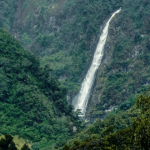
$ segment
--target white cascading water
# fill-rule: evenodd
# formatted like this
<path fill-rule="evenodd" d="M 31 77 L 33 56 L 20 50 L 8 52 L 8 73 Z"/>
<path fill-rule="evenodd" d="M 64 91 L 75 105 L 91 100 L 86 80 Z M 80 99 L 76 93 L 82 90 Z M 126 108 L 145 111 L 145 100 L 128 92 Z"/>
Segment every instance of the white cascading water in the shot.
<path fill-rule="evenodd" d="M 78 95 L 76 99 L 75 97 L 73 100 L 73 104 L 75 108 L 75 110 L 80 109 L 82 113 L 82 116 L 84 116 L 86 111 L 86 106 L 87 108 L 88 101 L 90 94 L 91 89 L 95 78 L 95 74 L 98 68 L 101 63 L 101 62 L 103 55 L 103 51 L 106 41 L 108 33 L 109 24 L 112 19 L 115 15 L 121 11 L 121 8 L 118 10 L 114 13 L 113 13 L 111 17 L 106 24 L 100 37 L 100 39 L 95 52 L 94 55 L 92 63 L 86 75 L 86 77 L 85 77 L 80 90 Z"/>

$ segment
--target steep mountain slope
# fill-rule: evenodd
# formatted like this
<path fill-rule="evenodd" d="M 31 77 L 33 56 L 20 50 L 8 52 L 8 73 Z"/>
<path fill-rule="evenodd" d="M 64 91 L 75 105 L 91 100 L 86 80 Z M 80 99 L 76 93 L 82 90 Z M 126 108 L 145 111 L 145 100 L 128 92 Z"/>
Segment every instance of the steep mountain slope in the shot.
<path fill-rule="evenodd" d="M 143 1 L 139 0 L 137 1 L 131 1 L 133 2 L 126 1 L 123 8 L 121 13 L 112 22 L 110 27 L 109 34 L 106 44 L 105 48 L 105 52 L 103 62 L 98 71 L 93 93 L 89 105 L 88 112 L 87 116 L 94 117 L 101 117 L 105 115 L 108 111 L 118 106 L 119 104 L 128 99 L 128 101 L 123 104 L 122 109 L 129 109 L 132 105 L 133 95 L 147 89 L 150 83 L 150 76 L 149 67 L 150 63 L 149 58 L 150 54 L 149 27 L 149 23 L 150 3 L 147 1 Z"/>
<path fill-rule="evenodd" d="M 101 65 L 98 71 L 97 77 L 93 89 L 87 111 L 87 117 L 92 118 L 103 117 L 110 110 L 118 106 L 119 104 L 128 99 L 127 103 L 124 103 L 122 107 L 124 109 L 130 108 L 132 104 L 132 95 L 146 89 L 149 84 L 149 31 L 150 33 L 149 24 L 150 2 L 147 0 L 91 0 L 60 0 L 55 0 L 51 1 L 45 0 L 27 0 L 23 1 L 20 0 L 16 1 L 1 1 L 3 5 L 2 10 L 3 12 L 1 16 L 2 20 L 0 26 L 9 30 L 13 36 L 17 38 L 23 46 L 31 51 L 35 55 L 41 57 L 41 65 L 50 64 L 50 67 L 54 70 L 52 74 L 58 77 L 64 85 L 66 85 L 69 90 L 68 95 L 69 95 L 68 99 L 71 103 L 71 98 L 77 93 L 80 88 L 81 83 L 92 60 L 92 57 L 104 25 L 107 20 L 114 11 L 120 7 L 122 7 L 122 12 L 112 20 L 109 31 L 109 35 L 106 44 L 104 57 Z M 7 13 L 8 6 L 9 6 L 11 13 Z"/>
<path fill-rule="evenodd" d="M 0 28 L 4 28 L 10 31 L 12 27 L 14 20 L 16 8 L 17 5 L 16 0 L 0 0 L 0 15 L 1 13 L 0 18 Z"/>
<path fill-rule="evenodd" d="M 28 49 L 36 55 L 42 57 L 41 64 L 45 64 L 50 63 L 51 67 L 54 71 L 54 74 L 59 77 L 62 83 L 67 86 L 71 95 L 79 90 L 82 80 L 92 59 L 92 56 L 96 46 L 98 38 L 99 30 L 104 21 L 110 14 L 121 6 L 122 1 L 118 0 L 114 1 L 94 0 L 93 1 L 87 0 L 82 1 L 78 0 L 69 0 L 63 1 L 58 0 L 54 1 L 40 0 L 35 1 L 33 0 L 30 1 L 26 0 L 25 1 L 17 0 L 15 6 L 16 6 L 13 24 L 11 27 L 10 31 L 14 37 L 16 37 L 26 49 Z M 113 2 L 113 5 L 110 4 Z"/>
<path fill-rule="evenodd" d="M 6 134 L 17 135 L 32 142 L 33 142 L 33 149 L 52 149 L 61 147 L 65 143 L 66 139 L 70 138 L 73 134 L 73 126 L 79 127 L 81 122 L 78 118 L 77 114 L 72 113 L 72 106 L 69 106 L 66 99 L 66 88 L 61 85 L 51 74 L 51 70 L 48 65 L 42 68 L 40 67 L 40 63 L 38 59 L 27 51 L 24 50 L 14 38 L 4 30 L 0 29 L 0 119 L 0 129 L 1 134 Z"/>

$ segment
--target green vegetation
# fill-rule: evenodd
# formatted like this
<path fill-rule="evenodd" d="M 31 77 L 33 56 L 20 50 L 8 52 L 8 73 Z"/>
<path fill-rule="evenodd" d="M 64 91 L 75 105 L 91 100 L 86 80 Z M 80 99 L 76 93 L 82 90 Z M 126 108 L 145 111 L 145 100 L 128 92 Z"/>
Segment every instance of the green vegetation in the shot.
<path fill-rule="evenodd" d="M 145 145 L 149 146 L 147 141 L 149 136 L 148 127 L 144 128 L 143 134 L 143 124 L 149 124 L 148 115 L 149 109 L 140 112 L 135 108 L 136 96 L 140 93 L 147 90 L 150 83 L 150 22 L 150 2 L 147 0 L 138 0 L 134 1 L 126 0 L 47 0 L 22 0 L 18 1 L 12 0 L 0 0 L 0 27 L 9 31 L 19 42 L 15 40 L 8 34 L 4 30 L 0 30 L 0 87 L 0 122 L 1 134 L 6 134 L 17 135 L 22 138 L 31 142 L 33 150 L 61 149 L 68 139 L 70 139 L 74 136 L 73 127 L 77 127 L 77 134 L 74 138 L 77 140 L 71 140 L 68 147 L 66 145 L 65 149 L 69 148 L 86 147 L 90 149 L 94 147 L 96 142 L 98 147 L 109 149 L 132 149 L 136 149 L 143 146 L 142 140 L 146 141 Z M 87 111 L 87 117 L 92 119 L 104 117 L 106 115 L 104 121 L 97 120 L 93 125 L 89 126 L 80 133 L 85 124 L 79 119 L 77 112 L 72 112 L 72 106 L 68 105 L 66 98 L 67 94 L 71 97 L 79 90 L 82 81 L 89 66 L 101 32 L 100 26 L 102 27 L 113 12 L 120 7 L 122 7 L 122 12 L 112 20 L 107 40 L 104 58 L 108 55 L 109 57 L 101 66 L 98 72 L 92 97 L 89 105 L 90 107 Z M 110 113 L 107 112 L 111 106 L 119 106 Z M 19 43 L 27 49 L 32 52 L 35 56 L 24 50 Z M 138 107 L 146 105 L 140 104 L 140 97 L 137 102 Z M 136 140 L 131 140 L 132 135 Z M 131 118 L 137 118 L 133 122 Z M 119 146 L 119 138 L 122 140 Z"/>
<path fill-rule="evenodd" d="M 67 87 L 71 95 L 75 93 L 79 90 L 82 80 L 87 69 L 90 64 L 97 40 L 97 34 L 98 36 L 100 26 L 102 25 L 104 21 L 110 14 L 121 6 L 122 0 L 109 1 L 101 0 L 83 0 L 82 2 L 79 0 L 55 0 L 51 1 L 45 0 L 41 0 L 33 1 L 35 0 L 27 0 L 19 2 L 14 2 L 17 8 L 15 12 L 17 17 L 15 19 L 13 23 L 14 24 L 10 30 L 13 35 L 19 40 L 24 47 L 29 49 L 34 55 L 41 57 L 41 65 L 50 64 L 53 68 L 52 74 L 56 76 L 61 79 L 62 75 L 64 78 L 61 83 Z M 59 60 L 53 59 L 59 56 Z M 9 6 L 15 7 L 9 3 L 8 3 Z"/>
<path fill-rule="evenodd" d="M 7 22 L 7 26 L 11 26 L 10 31 L 20 42 L 23 46 L 31 51 L 35 55 L 41 57 L 41 67 L 48 63 L 53 70 L 52 74 L 60 79 L 63 85 L 67 86 L 69 96 L 76 94 L 79 89 L 84 76 L 91 62 L 93 54 L 99 38 L 100 32 L 100 28 L 111 14 L 120 7 L 122 7 L 122 11 L 119 15 L 120 18 L 116 19 L 117 24 L 111 28 L 114 31 L 118 30 L 115 39 L 111 39 L 111 35 L 108 36 L 108 40 L 112 46 L 114 50 L 112 53 L 112 61 L 110 65 L 108 63 L 107 68 L 103 67 L 104 71 L 97 79 L 99 84 L 104 78 L 105 82 L 101 88 L 100 104 L 98 100 L 96 105 L 92 106 L 95 111 L 91 110 L 88 115 L 103 115 L 98 112 L 101 108 L 98 106 L 101 106 L 106 109 L 113 104 L 117 105 L 126 100 L 125 94 L 128 98 L 133 94 L 144 84 L 146 80 L 149 80 L 149 76 L 145 66 L 142 70 L 141 74 L 138 73 L 143 65 L 148 65 L 149 61 L 144 63 L 144 59 L 149 59 L 148 57 L 149 41 L 148 43 L 150 29 L 149 28 L 149 14 L 150 6 L 149 1 L 145 0 L 130 1 L 114 0 L 83 0 L 82 2 L 79 0 L 55 0 L 51 1 L 45 0 L 41 0 L 33 1 L 26 0 L 19 2 L 4 2 L 6 6 L 11 6 L 11 17 L 7 17 L 6 13 L 1 14 L 4 19 L 2 27 L 4 28 L 4 21 Z M 3 12 L 7 12 L 7 7 L 3 7 Z M 134 53 L 137 46 L 138 54 Z M 14 21 L 11 20 L 16 14 Z M 132 69 L 132 64 L 136 69 Z M 13 22 L 13 26 L 9 24 Z M 137 80 L 141 78 L 140 82 Z M 133 82 L 135 78 L 136 82 Z M 124 99 L 120 99 L 121 96 Z"/>
<path fill-rule="evenodd" d="M 94 1 L 89 0 L 85 0 L 81 2 L 80 0 L 73 0 L 71 1 L 66 1 L 64 7 L 62 14 L 61 13 L 58 17 L 57 15 L 57 21 L 56 23 L 60 26 L 60 30 L 59 31 L 55 37 L 51 46 L 52 48 L 52 54 L 48 60 L 46 55 L 42 58 L 42 62 L 45 62 L 59 66 L 54 69 L 54 74 L 58 77 L 65 76 L 65 82 L 62 81 L 63 84 L 69 88 L 69 93 L 76 93 L 79 89 L 85 73 L 86 73 L 87 69 L 90 64 L 92 56 L 94 51 L 90 48 L 95 46 L 92 40 L 97 40 L 95 36 L 99 33 L 100 24 L 101 25 L 102 25 L 105 18 L 109 15 L 115 10 L 120 7 L 121 1 L 114 1 L 114 4 L 111 8 L 111 3 L 110 1 L 106 1 L 100 0 L 101 1 L 93 0 Z M 60 61 L 52 60 L 53 57 L 58 57 L 58 53 L 59 55 Z"/>
<path fill-rule="evenodd" d="M 51 70 L 48 65 L 47 65 L 42 68 L 41 69 L 39 60 L 27 51 L 24 50 L 19 44 L 19 42 L 14 39 L 4 30 L 0 29 L 0 84 L 2 88 L 0 88 L 0 122 L 1 134 L 6 134 L 17 135 L 22 138 L 27 139 L 33 143 L 32 149 L 41 149 L 45 147 L 45 149 L 49 149 L 61 147 L 65 143 L 67 139 L 72 137 L 73 133 L 73 127 L 76 126 L 79 132 L 83 126 L 81 123 L 76 112 L 72 112 L 72 106 L 68 105 L 66 98 L 66 88 L 59 83 L 58 80 L 51 75 Z"/>
<path fill-rule="evenodd" d="M 150 83 L 150 74 L 149 70 L 150 60 L 149 33 L 149 23 L 146 21 L 149 20 L 150 5 L 149 1 L 138 0 L 136 1 L 124 1 L 123 4 L 122 10 L 118 17 L 114 19 L 111 23 L 110 30 L 106 44 L 105 55 L 110 61 L 108 61 L 104 64 L 102 64 L 101 69 L 99 69 L 97 76 L 93 94 L 89 105 L 90 107 L 87 116 L 91 116 L 96 118 L 101 116 L 106 115 L 106 111 L 113 106 L 117 106 L 124 102 L 125 107 L 120 108 L 122 109 L 126 109 L 131 107 L 134 103 L 132 97 L 137 94 L 143 91 L 147 90 Z"/>
<path fill-rule="evenodd" d="M 21 150 L 22 146 L 23 147 L 26 143 L 30 149 L 32 145 L 31 141 L 27 140 L 22 138 L 17 135 L 11 137 L 13 137 L 13 140 L 15 144 L 17 149 L 20 150 Z M 0 135 L 0 139 L 4 138 L 5 140 L 5 136 L 4 135 Z"/>
<path fill-rule="evenodd" d="M 19 2 L 4 2 L 6 6 L 10 6 L 11 16 L 7 17 L 6 13 L 2 13 L 3 21 L 1 27 L 10 26 L 10 31 L 20 42 L 23 46 L 31 51 L 35 55 L 41 58 L 40 61 L 40 65 L 43 66 L 47 64 L 53 69 L 52 74 L 53 75 L 60 79 L 60 82 L 67 87 L 69 96 L 71 97 L 78 92 L 82 81 L 91 62 L 94 51 L 98 41 L 101 30 L 100 28 L 114 11 L 122 6 L 122 10 L 118 17 L 115 17 L 112 22 L 115 20 L 114 26 L 111 22 L 110 33 L 107 41 L 111 45 L 112 53 L 111 57 L 112 61 L 103 67 L 103 73 L 97 75 L 97 84 L 99 86 L 100 99 L 98 93 L 96 99 L 96 104 L 92 105 L 88 113 L 89 116 L 101 116 L 104 114 L 104 110 L 108 109 L 112 105 L 118 105 L 137 92 L 139 88 L 148 83 L 149 83 L 149 71 L 148 67 L 149 61 L 149 31 L 150 33 L 149 24 L 149 15 L 150 5 L 148 0 L 127 1 L 117 0 L 83 0 L 82 2 L 79 0 L 55 0 L 51 1 L 45 0 L 26 0 Z M 112 39 L 111 31 L 113 31 L 118 34 Z M 7 12 L 7 7 L 3 7 L 3 12 Z M 103 84 L 101 87 L 100 85 L 102 80 Z M 14 13 L 16 17 L 12 22 L 14 17 Z M 7 25 L 3 25 L 6 21 Z M 13 26 L 9 23 L 13 23 Z"/>
<path fill-rule="evenodd" d="M 13 21 L 15 16 L 16 6 L 17 8 L 16 0 L 1 0 L 0 3 L 0 15 L 1 13 L 0 18 L 0 28 L 5 28 L 7 30 L 11 30 L 13 23 Z"/>
<path fill-rule="evenodd" d="M 13 137 L 7 134 L 6 136 L 5 134 L 5 138 L 0 139 L 0 150 L 18 150 L 13 140 Z M 22 148 L 20 149 L 23 150 L 29 150 L 31 149 L 27 146 L 29 145 L 24 144 Z"/>
<path fill-rule="evenodd" d="M 120 130 L 116 130 L 114 126 L 118 126 L 117 124 L 115 125 L 113 118 L 104 120 L 104 121 L 97 120 L 93 125 L 88 127 L 87 129 L 76 136 L 76 138 L 64 146 L 63 150 L 74 150 L 78 149 L 81 150 L 85 149 L 89 150 L 93 149 L 108 150 L 130 150 L 128 149 L 137 150 L 149 150 L 150 148 L 150 144 L 149 146 L 150 140 L 149 136 L 150 132 L 149 128 L 150 124 L 150 116 L 149 118 L 150 110 L 150 91 L 148 91 L 141 95 L 138 95 L 136 104 L 136 108 L 137 109 L 133 108 L 135 112 L 133 113 L 132 112 L 132 116 L 133 124 L 128 127 L 124 127 Z M 133 115 L 136 111 L 136 117 L 133 117 Z M 124 116 L 123 120 L 127 117 L 125 116 Z M 123 122 L 121 122 L 120 125 L 123 124 Z M 89 135 L 86 137 L 85 139 L 85 135 Z M 124 123 L 126 123 L 127 119 Z M 118 120 L 121 121 L 120 119 Z"/>

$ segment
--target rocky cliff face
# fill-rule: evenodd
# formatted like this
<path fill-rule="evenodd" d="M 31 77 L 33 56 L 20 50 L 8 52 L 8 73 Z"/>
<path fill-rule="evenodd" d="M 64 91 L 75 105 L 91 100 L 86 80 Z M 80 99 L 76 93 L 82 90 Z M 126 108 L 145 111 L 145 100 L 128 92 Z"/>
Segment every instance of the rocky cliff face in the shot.
<path fill-rule="evenodd" d="M 98 70 L 96 79 L 91 96 L 87 110 L 87 119 L 89 116 L 92 122 L 94 118 L 102 118 L 111 110 L 115 108 L 123 102 L 127 100 L 134 94 L 138 93 L 145 90 L 149 86 L 150 82 L 149 63 L 150 63 L 149 58 L 150 51 L 149 46 L 150 38 L 148 30 L 148 24 L 147 20 L 149 20 L 149 16 L 147 13 L 149 5 L 133 5 L 129 6 L 129 3 L 125 4 L 136 13 L 133 15 L 129 13 L 127 7 L 122 8 L 122 12 L 111 22 L 107 41 L 105 47 L 104 55 L 102 63 Z M 127 103 L 125 102 L 125 105 L 123 109 L 127 109 L 131 107 L 131 102 Z M 136 18 L 134 15 L 136 14 Z"/>

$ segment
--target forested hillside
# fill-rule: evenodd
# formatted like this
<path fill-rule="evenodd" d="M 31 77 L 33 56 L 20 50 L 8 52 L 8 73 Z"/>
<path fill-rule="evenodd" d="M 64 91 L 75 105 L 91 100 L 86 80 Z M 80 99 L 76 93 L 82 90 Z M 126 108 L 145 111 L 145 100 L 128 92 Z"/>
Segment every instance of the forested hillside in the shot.
<path fill-rule="evenodd" d="M 98 40 L 106 21 L 115 10 L 122 7 L 121 13 L 114 18 L 111 23 L 105 49 L 105 54 L 101 65 L 99 69 L 95 85 L 93 89 L 92 95 L 87 113 L 87 116 L 98 117 L 105 115 L 105 111 L 109 110 L 110 108 L 115 107 L 139 91 L 143 85 L 149 85 L 148 61 L 149 39 L 149 10 L 150 5 L 148 0 L 125 1 L 119 0 L 92 0 L 94 1 L 86 0 L 81 1 L 79 0 L 63 0 L 50 1 L 46 0 L 28 1 L 29 0 L 21 1 L 22 0 L 14 1 L 3 1 L 1 0 L 2 14 L 0 19 L 2 28 L 6 28 L 14 37 L 18 39 L 23 46 L 31 51 L 35 55 L 41 58 L 41 65 L 49 64 L 53 70 L 52 74 L 58 77 L 61 82 L 68 88 L 68 99 L 71 103 L 71 98 L 77 93 L 80 88 L 83 79 L 91 62 Z"/>
<path fill-rule="evenodd" d="M 91 149 L 98 150 L 149 150 L 150 148 L 150 140 L 149 136 L 150 132 L 149 128 L 150 126 L 150 120 L 149 116 L 150 112 L 150 90 L 138 95 L 137 98 L 136 96 L 137 103 L 127 111 L 120 111 L 116 116 L 116 114 L 113 116 L 111 111 L 110 117 L 109 115 L 105 120 L 101 121 L 102 120 L 96 120 L 95 123 L 90 126 L 89 126 L 79 134 L 78 134 L 63 147 L 63 150 L 93 150 Z M 115 113 L 118 111 L 116 109 Z"/>
<path fill-rule="evenodd" d="M 71 103 L 72 98 L 78 93 L 82 82 L 89 67 L 100 36 L 105 25 L 111 14 L 121 7 L 121 12 L 114 17 L 110 24 L 109 31 L 104 51 L 103 59 L 96 76 L 96 80 L 92 90 L 85 118 L 90 121 L 96 123 L 74 136 L 75 141 L 80 139 L 73 144 L 74 139 L 66 145 L 65 149 L 87 148 L 86 146 L 98 141 L 108 149 L 113 148 L 115 149 L 119 147 L 118 143 L 112 144 L 112 138 L 118 138 L 120 134 L 128 138 L 123 140 L 122 149 L 125 147 L 136 149 L 139 145 L 133 140 L 129 142 L 132 138 L 135 132 L 132 125 L 136 125 L 137 128 L 143 126 L 138 124 L 137 120 L 132 121 L 132 118 L 139 117 L 139 120 L 147 120 L 142 118 L 148 115 L 149 109 L 141 113 L 135 108 L 136 96 L 149 88 L 150 82 L 150 0 L 23 0 L 0 0 L 0 27 L 6 30 L 0 30 L 0 88 L 0 106 L 0 122 L 1 134 L 6 134 L 17 135 L 32 142 L 32 148 L 36 150 L 39 149 L 60 149 L 65 144 L 67 140 L 73 138 L 74 132 L 79 131 L 84 127 L 83 123 L 78 116 L 78 112 L 72 112 L 73 108 L 67 102 Z M 145 107 L 145 105 L 137 103 L 138 107 Z M 140 141 L 141 132 L 136 138 Z M 149 132 L 144 134 L 149 138 Z M 104 121 L 99 120 L 95 121 L 98 117 Z M 125 132 L 130 133 L 129 135 L 124 134 Z M 105 134 L 105 129 L 106 131 L 111 131 Z M 142 131 L 142 127 L 137 133 Z M 14 38 L 7 33 L 8 31 Z M 127 142 L 132 144 L 128 146 Z M 90 138 L 94 138 L 93 142 Z M 143 129 L 148 130 L 148 128 Z"/>
<path fill-rule="evenodd" d="M 76 0 L 61 0 L 51 1 L 45 0 L 29 1 L 27 0 L 23 1 L 19 0 L 15 2 L 12 2 L 3 1 L 3 9 L 7 12 L 7 7 L 12 7 L 12 16 L 6 20 L 5 17 L 7 14 L 2 15 L 4 21 L 1 27 L 5 28 L 5 27 L 9 26 L 8 30 L 12 33 L 12 35 L 18 39 L 25 48 L 30 50 L 34 55 L 41 57 L 41 65 L 49 63 L 54 71 L 53 72 L 61 81 L 65 85 L 68 87 L 70 95 L 72 95 L 78 91 L 84 76 L 90 64 L 92 59 L 93 53 L 97 44 L 98 39 L 97 35 L 99 35 L 100 30 L 100 26 L 106 21 L 110 14 L 121 6 L 122 1 L 119 0 L 113 1 L 113 6 L 111 1 L 97 0 L 89 1 L 91 0 L 82 0 L 84 1 Z M 10 23 L 7 21 L 13 18 L 15 20 Z M 7 26 L 5 24 L 8 23 Z"/>
<path fill-rule="evenodd" d="M 124 1 L 124 5 L 121 12 L 111 23 L 109 31 L 109 36 L 108 36 L 105 48 L 105 52 L 102 64 L 99 69 L 98 72 L 95 85 L 89 105 L 88 112 L 88 116 L 96 118 L 101 116 L 101 117 L 105 115 L 108 111 L 116 107 L 123 102 L 122 107 L 121 105 L 122 110 L 126 110 L 130 108 L 133 104 L 134 95 L 146 90 L 149 86 L 150 82 L 150 66 L 149 68 L 150 62 L 150 38 L 149 31 L 150 21 L 149 23 L 150 15 L 150 1 L 137 0 L 135 1 Z"/>
<path fill-rule="evenodd" d="M 39 60 L 33 55 L 28 51 L 25 51 L 14 38 L 4 30 L 0 29 L 0 134 L 6 134 L 17 135 L 22 138 L 26 139 L 32 143 L 32 149 L 51 149 L 57 148 L 63 146 L 68 138 L 70 138 L 73 134 L 73 127 L 75 126 L 80 130 L 81 126 L 81 122 L 78 118 L 78 115 L 72 112 L 72 106 L 68 105 L 66 98 L 66 88 L 61 85 L 55 77 L 51 76 L 51 68 L 47 65 L 41 68 Z"/>

